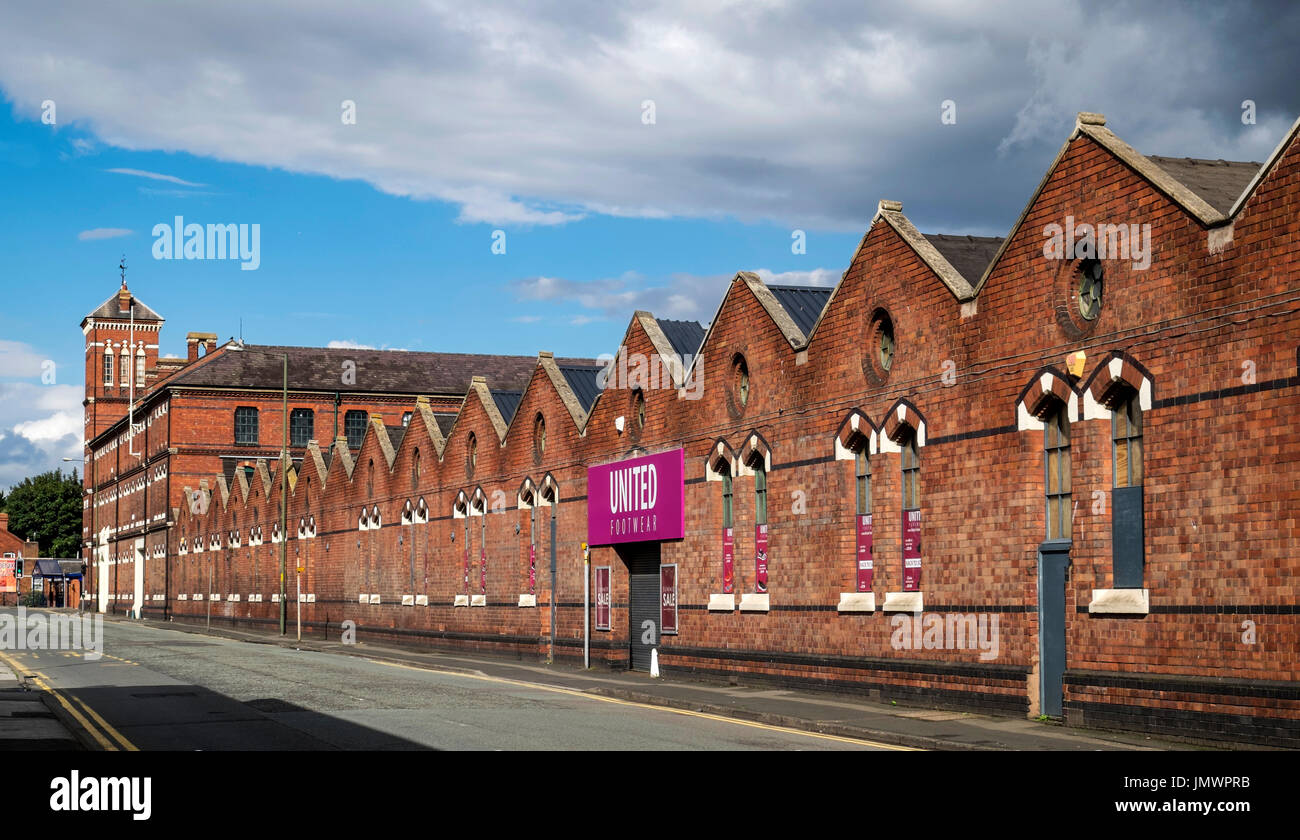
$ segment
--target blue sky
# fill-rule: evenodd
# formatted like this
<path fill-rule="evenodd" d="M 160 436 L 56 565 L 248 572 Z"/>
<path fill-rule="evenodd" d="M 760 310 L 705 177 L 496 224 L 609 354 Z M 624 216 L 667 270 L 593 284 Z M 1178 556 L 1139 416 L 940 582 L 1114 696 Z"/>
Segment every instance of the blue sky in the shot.
<path fill-rule="evenodd" d="M 838 280 L 881 198 L 897 199 L 922 232 L 1002 235 L 1010 227 L 1082 110 L 1103 112 L 1118 135 L 1146 153 L 1242 160 L 1264 159 L 1300 111 L 1293 32 L 1300 28 L 1298 8 L 1246 3 L 1143 4 L 1083 1 L 1022 5 L 938 0 L 876 6 L 830 0 L 527 3 L 508 1 L 358 7 L 343 1 L 84 4 L 50 1 L 0 9 L 0 31 L 13 34 L 0 52 L 0 247 L 4 255 L 0 317 L 0 488 L 80 454 L 83 345 L 79 320 L 117 289 L 117 262 L 125 254 L 131 290 L 166 318 L 161 352 L 184 356 L 186 331 L 207 331 L 252 342 L 324 346 L 333 342 L 393 349 L 588 356 L 614 351 L 635 309 L 707 322 L 733 273 L 752 269 L 773 281 L 830 285 Z M 243 272 L 237 261 L 155 260 L 153 227 L 179 215 L 191 223 L 260 225 L 260 266 Z M 791 253 L 794 230 L 806 233 L 806 253 Z M 495 230 L 505 231 L 506 254 L 491 252 Z"/>

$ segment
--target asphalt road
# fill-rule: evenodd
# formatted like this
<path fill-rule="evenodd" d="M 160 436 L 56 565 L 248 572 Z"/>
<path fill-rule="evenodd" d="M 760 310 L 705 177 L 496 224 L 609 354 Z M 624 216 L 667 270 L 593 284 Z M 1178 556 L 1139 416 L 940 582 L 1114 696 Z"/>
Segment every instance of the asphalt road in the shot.
<path fill-rule="evenodd" d="M 563 688 L 476 675 L 439 672 L 330 653 L 304 651 L 112 621 L 103 623 L 103 658 L 92 662 L 80 652 L 4 650 L 5 655 L 70 702 L 110 748 L 150 750 L 850 750 L 885 748 L 877 744 L 611 700 Z"/>

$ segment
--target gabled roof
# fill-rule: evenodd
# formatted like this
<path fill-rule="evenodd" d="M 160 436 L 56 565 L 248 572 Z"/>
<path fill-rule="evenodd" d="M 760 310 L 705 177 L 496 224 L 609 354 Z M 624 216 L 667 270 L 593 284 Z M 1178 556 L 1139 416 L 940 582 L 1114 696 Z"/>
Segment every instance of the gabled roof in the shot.
<path fill-rule="evenodd" d="M 523 390 L 491 390 L 490 392 L 499 412 L 508 426 L 511 422 L 517 410 L 523 394 Z"/>
<path fill-rule="evenodd" d="M 1149 155 L 1147 157 L 1195 193 L 1216 210 L 1226 215 L 1262 166 L 1259 162 L 1243 162 L 1186 158 L 1177 158 Z"/>
<path fill-rule="evenodd" d="M 675 320 L 655 318 L 664 335 L 675 352 L 682 357 L 695 355 L 699 349 L 705 335 L 705 329 L 703 325 L 695 321 Z"/>
<path fill-rule="evenodd" d="M 833 289 L 826 287 L 766 284 L 769 289 L 805 337 L 809 335 L 831 295 Z"/>
<path fill-rule="evenodd" d="M 94 310 L 87 314 L 83 322 L 88 319 L 115 319 L 128 320 L 132 317 L 130 311 L 124 312 L 119 309 L 119 292 L 114 292 L 107 300 Z M 131 299 L 134 305 L 134 321 L 164 321 L 164 318 L 133 295 Z"/>
<path fill-rule="evenodd" d="M 559 365 L 558 368 L 585 412 L 589 413 L 591 408 L 600 392 L 598 384 L 599 373 L 603 368 L 595 367 L 564 365 Z"/>
<path fill-rule="evenodd" d="M 922 234 L 925 238 L 955 270 L 973 286 L 978 281 L 997 253 L 1003 241 L 1000 237 L 984 237 L 938 234 Z"/>

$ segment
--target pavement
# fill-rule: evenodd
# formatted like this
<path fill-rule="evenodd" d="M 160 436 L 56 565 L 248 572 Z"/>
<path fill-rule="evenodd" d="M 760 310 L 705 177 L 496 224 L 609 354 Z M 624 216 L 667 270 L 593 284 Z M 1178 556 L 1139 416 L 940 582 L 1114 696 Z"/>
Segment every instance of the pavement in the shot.
<path fill-rule="evenodd" d="M 106 615 L 107 621 L 147 626 L 182 633 L 354 657 L 436 671 L 476 675 L 519 685 L 545 686 L 634 702 L 823 734 L 922 749 L 957 750 L 1088 751 L 1123 750 L 1185 750 L 1206 748 L 1135 733 L 1116 733 L 1075 728 L 1056 723 L 990 715 L 871 703 L 853 695 L 756 687 L 707 681 L 675 675 L 655 679 L 643 673 L 539 663 L 474 654 L 441 653 L 397 644 L 345 643 L 313 639 L 300 641 L 271 632 L 201 626 L 145 619 L 140 621 Z"/>
<path fill-rule="evenodd" d="M 55 709 L 57 701 L 51 693 L 34 681 L 16 674 L 4 658 L 0 656 L 0 751 L 43 751 L 48 750 L 65 751 L 82 749 L 82 744 Z"/>

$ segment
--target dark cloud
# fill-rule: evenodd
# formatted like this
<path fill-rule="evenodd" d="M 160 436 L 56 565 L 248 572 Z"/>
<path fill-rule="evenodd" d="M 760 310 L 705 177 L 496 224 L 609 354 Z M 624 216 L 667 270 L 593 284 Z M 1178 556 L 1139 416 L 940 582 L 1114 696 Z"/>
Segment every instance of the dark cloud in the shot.
<path fill-rule="evenodd" d="M 898 199 L 922 228 L 942 232 L 1005 233 L 1081 110 L 1105 112 L 1114 130 L 1144 153 L 1262 160 L 1300 110 L 1294 33 L 1300 30 L 1300 6 L 1245 3 L 1142 4 L 1130 2 L 955 3 L 761 2 L 707 6 L 691 1 L 636 4 L 545 2 L 374 4 L 360 14 L 353 3 L 84 4 L 54 1 L 6 8 L 4 31 L 19 33 L 0 55 L 0 88 L 33 118 L 46 97 L 58 101 L 60 121 L 73 121 L 105 142 L 133 149 L 164 149 L 367 181 L 390 193 L 455 202 L 464 221 L 520 225 L 564 224 L 594 213 L 770 220 L 801 229 L 863 230 L 880 198 Z M 957 106 L 957 124 L 940 124 L 940 105 L 949 99 Z M 356 101 L 357 125 L 341 125 L 340 103 Z M 1241 102 L 1257 105 L 1258 125 L 1241 124 Z M 655 124 L 642 124 L 642 101 L 655 101 Z"/>

